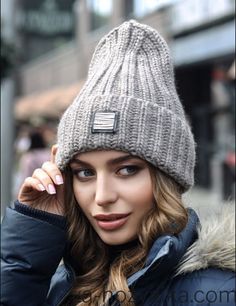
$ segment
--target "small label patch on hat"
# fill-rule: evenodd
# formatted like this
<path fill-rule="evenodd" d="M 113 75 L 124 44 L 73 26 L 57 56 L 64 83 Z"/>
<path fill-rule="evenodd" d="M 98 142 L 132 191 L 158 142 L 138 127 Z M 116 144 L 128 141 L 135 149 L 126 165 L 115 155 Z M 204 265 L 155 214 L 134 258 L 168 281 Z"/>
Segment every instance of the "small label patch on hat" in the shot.
<path fill-rule="evenodd" d="M 103 132 L 108 133 L 112 133 L 116 132 L 117 126 L 118 116 L 118 112 L 96 112 L 93 117 L 92 128 L 92 133 L 99 133 Z"/>

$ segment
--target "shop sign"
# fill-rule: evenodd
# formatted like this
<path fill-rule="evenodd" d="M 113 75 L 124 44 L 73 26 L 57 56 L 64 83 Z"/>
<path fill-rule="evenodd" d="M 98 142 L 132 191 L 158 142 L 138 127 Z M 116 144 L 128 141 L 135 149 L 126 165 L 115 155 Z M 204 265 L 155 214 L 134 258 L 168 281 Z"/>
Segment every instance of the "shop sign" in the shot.
<path fill-rule="evenodd" d="M 29 2 L 25 1 L 22 3 L 22 7 L 17 17 L 18 25 L 19 28 L 28 33 L 32 33 L 40 35 L 49 36 L 68 34 L 72 33 L 74 28 L 73 8 L 72 7 L 74 1 L 68 1 L 64 2 L 64 7 L 60 5 L 61 3 L 60 1 L 52 0 L 46 0 L 42 1 L 33 1 Z"/>

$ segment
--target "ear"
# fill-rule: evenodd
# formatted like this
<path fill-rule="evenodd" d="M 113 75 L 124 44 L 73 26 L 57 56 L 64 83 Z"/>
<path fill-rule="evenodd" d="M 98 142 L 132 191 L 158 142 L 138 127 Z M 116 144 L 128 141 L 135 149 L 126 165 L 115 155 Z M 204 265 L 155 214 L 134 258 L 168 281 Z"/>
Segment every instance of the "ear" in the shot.
<path fill-rule="evenodd" d="M 54 144 L 51 149 L 51 162 L 55 163 L 55 156 L 57 152 L 58 148 L 58 144 Z"/>

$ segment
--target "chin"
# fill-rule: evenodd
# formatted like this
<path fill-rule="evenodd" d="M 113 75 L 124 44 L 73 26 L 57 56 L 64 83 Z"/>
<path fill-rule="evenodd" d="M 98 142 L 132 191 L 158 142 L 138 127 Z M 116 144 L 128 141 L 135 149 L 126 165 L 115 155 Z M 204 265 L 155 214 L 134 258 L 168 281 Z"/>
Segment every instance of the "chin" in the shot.
<path fill-rule="evenodd" d="M 101 234 L 103 235 L 99 235 L 101 239 L 105 244 L 113 246 L 125 244 L 129 242 L 130 242 L 135 239 L 136 235 L 134 236 L 125 237 L 120 233 L 109 232 L 111 233 L 107 235 Z"/>

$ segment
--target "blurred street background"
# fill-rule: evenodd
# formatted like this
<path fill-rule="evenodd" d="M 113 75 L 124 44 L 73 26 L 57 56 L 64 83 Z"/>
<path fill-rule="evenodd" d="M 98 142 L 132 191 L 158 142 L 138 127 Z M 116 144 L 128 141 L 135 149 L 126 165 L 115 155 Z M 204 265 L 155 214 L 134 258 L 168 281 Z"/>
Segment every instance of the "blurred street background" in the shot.
<path fill-rule="evenodd" d="M 40 167 L 44 160 L 49 158 L 50 146 L 56 142 L 56 128 L 62 114 L 78 93 L 85 81 L 88 67 L 94 48 L 102 36 L 114 27 L 129 19 L 135 19 L 156 28 L 169 44 L 174 61 L 177 90 L 189 119 L 197 145 L 197 161 L 195 173 L 196 186 L 184 196 L 188 205 L 218 205 L 235 199 L 235 0 L 65 0 L 1 0 L 1 194 L 2 216 L 6 207 L 16 198 L 19 187 L 25 177 L 31 175 L 34 168 Z"/>

